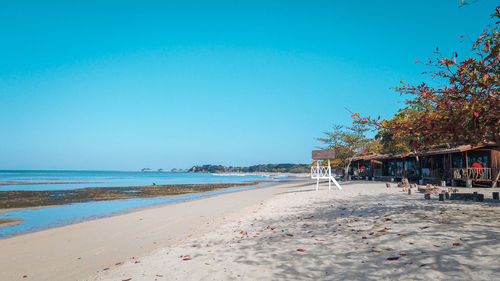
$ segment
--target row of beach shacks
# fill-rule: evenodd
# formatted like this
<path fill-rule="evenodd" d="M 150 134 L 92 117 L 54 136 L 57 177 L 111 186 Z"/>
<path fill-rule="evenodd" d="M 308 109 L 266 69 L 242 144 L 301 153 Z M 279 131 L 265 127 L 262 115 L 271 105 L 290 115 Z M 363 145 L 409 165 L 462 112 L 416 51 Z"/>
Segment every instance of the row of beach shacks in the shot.
<path fill-rule="evenodd" d="M 492 186 L 492 182 L 497 178 L 497 174 L 500 173 L 500 146 L 494 143 L 477 146 L 465 145 L 453 148 L 441 147 L 424 152 L 395 155 L 385 155 L 375 154 L 365 155 L 354 159 L 349 170 L 349 177 L 356 179 L 360 179 L 392 181 L 398 181 L 404 178 L 423 184 L 431 183 L 440 184 L 445 181 L 447 185 L 456 186 Z"/>

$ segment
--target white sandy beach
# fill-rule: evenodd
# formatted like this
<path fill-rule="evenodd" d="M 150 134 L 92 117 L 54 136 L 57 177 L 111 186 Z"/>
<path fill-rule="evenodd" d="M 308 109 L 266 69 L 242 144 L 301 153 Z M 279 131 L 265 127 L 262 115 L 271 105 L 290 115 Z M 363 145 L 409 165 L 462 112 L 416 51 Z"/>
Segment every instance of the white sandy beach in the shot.
<path fill-rule="evenodd" d="M 386 188 L 384 183 L 356 182 L 345 184 L 343 190 L 328 190 L 325 184 L 319 192 L 311 182 L 282 184 L 262 189 L 245 191 L 139 211 L 134 213 L 29 234 L 0 241 L 1 280 L 381 280 L 500 280 L 500 229 L 497 222 L 500 217 L 500 204 L 489 202 L 424 201 L 422 194 L 407 195 L 396 188 Z"/>

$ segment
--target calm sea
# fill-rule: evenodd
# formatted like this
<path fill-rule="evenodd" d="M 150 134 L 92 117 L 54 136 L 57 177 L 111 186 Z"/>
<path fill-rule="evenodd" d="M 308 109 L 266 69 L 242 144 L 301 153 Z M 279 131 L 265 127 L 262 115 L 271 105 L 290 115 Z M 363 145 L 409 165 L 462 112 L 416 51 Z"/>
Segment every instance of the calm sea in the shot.
<path fill-rule="evenodd" d="M 117 187 L 138 186 L 151 185 L 154 183 L 158 185 L 185 184 L 227 183 L 239 183 L 266 179 L 266 177 L 251 175 L 240 176 L 236 175 L 218 175 L 207 173 L 181 173 L 159 172 L 130 172 L 108 171 L 14 171 L 0 170 L 0 191 L 13 190 L 29 190 L 33 191 L 48 190 L 63 190 L 98 187 Z"/>
<path fill-rule="evenodd" d="M 0 214 L 0 219 L 15 218 L 24 221 L 16 225 L 0 228 L 0 239 L 27 233 L 39 231 L 50 228 L 63 226 L 89 220 L 125 213 L 145 207 L 202 198 L 219 194 L 239 191 L 260 188 L 285 179 L 281 179 L 259 176 L 214 175 L 210 174 L 186 173 L 140 172 L 79 171 L 0 171 L 0 183 L 10 185 L 0 185 L 0 190 L 63 190 L 93 187 L 115 187 L 149 185 L 154 183 L 158 185 L 179 184 L 228 183 L 239 183 L 255 181 L 269 181 L 260 185 L 241 188 L 228 188 L 210 192 L 189 194 L 173 197 L 145 198 L 137 198 L 121 200 L 94 202 L 75 203 L 58 206 L 11 211 Z"/>

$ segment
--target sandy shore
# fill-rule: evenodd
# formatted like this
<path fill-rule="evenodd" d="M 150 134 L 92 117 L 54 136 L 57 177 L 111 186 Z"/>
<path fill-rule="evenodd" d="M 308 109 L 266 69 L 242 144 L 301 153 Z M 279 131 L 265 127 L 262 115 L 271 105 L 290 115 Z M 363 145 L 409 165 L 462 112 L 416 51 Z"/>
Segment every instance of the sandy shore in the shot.
<path fill-rule="evenodd" d="M 356 182 L 344 185 L 344 190 L 315 190 L 314 184 L 290 183 L 259 189 L 228 194 L 150 209 L 128 214 L 44 231 L 12 238 L 0 240 L 1 280 L 381 280 L 500 280 L 500 270 L 500 204 L 492 202 L 425 201 L 422 194 L 407 195 L 396 188 L 386 188 L 384 183 Z"/>
<path fill-rule="evenodd" d="M 268 187 L 219 195 L 202 199 L 147 209 L 123 215 L 96 220 L 14 237 L 0 240 L 0 280 L 83 280 L 96 274 L 105 268 L 113 266 L 117 263 L 126 261 L 134 257 L 147 255 L 159 248 L 170 247 L 189 238 L 193 238 L 215 230 L 223 223 L 226 215 L 238 216 L 247 213 L 247 209 L 299 183 L 287 183 L 276 188 Z"/>
<path fill-rule="evenodd" d="M 447 201 L 443 203 L 436 200 L 425 201 L 422 194 L 407 195 L 396 188 L 387 189 L 383 183 L 348 183 L 342 191 L 324 189 L 316 192 L 313 185 L 276 189 L 281 191 L 276 195 L 255 206 L 245 215 L 228 218 L 217 230 L 198 237 L 189 238 L 174 247 L 159 248 L 151 255 L 130 259 L 119 265 L 103 271 L 88 280 L 500 280 L 500 229 L 497 224 L 500 217 L 500 204 L 491 202 L 484 203 Z"/>

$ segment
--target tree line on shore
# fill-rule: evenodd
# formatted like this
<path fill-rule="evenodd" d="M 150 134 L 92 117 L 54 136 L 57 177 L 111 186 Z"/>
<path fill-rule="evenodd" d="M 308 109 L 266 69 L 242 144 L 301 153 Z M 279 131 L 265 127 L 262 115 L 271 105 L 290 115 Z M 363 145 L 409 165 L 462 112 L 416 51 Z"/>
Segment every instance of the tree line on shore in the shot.
<path fill-rule="evenodd" d="M 193 172 L 216 173 L 249 173 L 264 172 L 269 173 L 273 172 L 290 173 L 306 173 L 310 172 L 310 164 L 290 164 L 286 163 L 284 164 L 265 164 L 255 165 L 247 167 L 237 167 L 217 165 L 204 165 L 194 166 L 187 171 L 189 172 Z"/>

